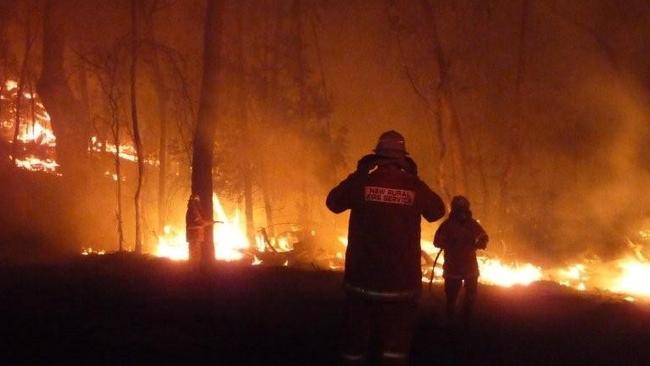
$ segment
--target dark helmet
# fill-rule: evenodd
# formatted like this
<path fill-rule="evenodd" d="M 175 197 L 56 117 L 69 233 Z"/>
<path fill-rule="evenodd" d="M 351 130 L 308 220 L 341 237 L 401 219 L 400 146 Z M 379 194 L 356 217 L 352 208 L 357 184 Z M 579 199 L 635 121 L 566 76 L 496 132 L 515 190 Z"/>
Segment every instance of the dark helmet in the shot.
<path fill-rule="evenodd" d="M 375 149 L 373 150 L 377 155 L 386 157 L 395 158 L 402 158 L 408 154 L 405 147 L 405 142 L 404 138 L 401 134 L 394 130 L 390 130 L 381 134 Z"/>
<path fill-rule="evenodd" d="M 466 197 L 462 196 L 454 196 L 451 203 L 452 209 L 453 210 L 468 210 L 470 207 L 470 203 Z"/>

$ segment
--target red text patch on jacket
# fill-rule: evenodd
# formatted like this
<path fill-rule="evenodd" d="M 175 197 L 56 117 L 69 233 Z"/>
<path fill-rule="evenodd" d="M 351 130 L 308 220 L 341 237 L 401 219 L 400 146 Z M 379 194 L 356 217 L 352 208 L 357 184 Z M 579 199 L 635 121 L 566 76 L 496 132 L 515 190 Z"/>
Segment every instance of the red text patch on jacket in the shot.
<path fill-rule="evenodd" d="M 410 190 L 397 189 L 374 186 L 365 186 L 365 200 L 370 201 L 386 203 L 397 204 L 412 206 L 414 204 L 415 192 Z"/>

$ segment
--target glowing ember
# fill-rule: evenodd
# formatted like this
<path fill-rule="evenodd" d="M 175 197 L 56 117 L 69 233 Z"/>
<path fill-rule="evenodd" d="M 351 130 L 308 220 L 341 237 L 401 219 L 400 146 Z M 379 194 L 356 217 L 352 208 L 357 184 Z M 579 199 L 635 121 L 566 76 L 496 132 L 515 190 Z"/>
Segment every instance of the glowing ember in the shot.
<path fill-rule="evenodd" d="M 55 172 L 59 164 L 55 161 L 51 159 L 47 159 L 43 160 L 32 155 L 24 158 L 16 158 L 15 161 L 16 166 L 20 168 L 32 171 Z"/>
<path fill-rule="evenodd" d="M 86 256 L 91 255 L 104 255 L 106 251 L 102 250 L 96 250 L 92 248 L 83 248 L 81 254 Z"/>

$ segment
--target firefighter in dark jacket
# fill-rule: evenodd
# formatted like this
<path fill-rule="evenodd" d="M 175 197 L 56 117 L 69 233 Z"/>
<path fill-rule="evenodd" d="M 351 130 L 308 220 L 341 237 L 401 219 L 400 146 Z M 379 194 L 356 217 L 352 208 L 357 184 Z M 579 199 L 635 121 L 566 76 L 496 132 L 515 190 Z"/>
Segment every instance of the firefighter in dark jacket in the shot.
<path fill-rule="evenodd" d="M 463 324 L 468 327 L 470 321 L 474 303 L 476 298 L 479 269 L 475 250 L 485 249 L 488 241 L 488 236 L 480 224 L 472 218 L 469 201 L 464 196 L 457 196 L 452 199 L 451 211 L 448 218 L 444 221 L 435 233 L 434 242 L 435 246 L 444 250 L 444 268 L 443 276 L 445 280 L 446 305 L 447 317 L 449 321 L 454 321 L 457 298 L 464 281 L 465 295 L 463 307 Z"/>
<path fill-rule="evenodd" d="M 336 214 L 351 209 L 349 224 L 344 281 L 346 296 L 345 338 L 342 354 L 344 364 L 363 364 L 368 362 L 370 339 L 378 340 L 381 364 L 408 365 L 408 355 L 417 302 L 421 288 L 420 242 L 421 228 L 421 216 L 430 222 L 440 219 L 445 213 L 445 207 L 440 197 L 418 178 L 416 164 L 408 157 L 403 136 L 392 130 L 381 135 L 373 154 L 368 155 L 359 160 L 357 169 L 330 192 L 327 198 L 327 207 Z"/>

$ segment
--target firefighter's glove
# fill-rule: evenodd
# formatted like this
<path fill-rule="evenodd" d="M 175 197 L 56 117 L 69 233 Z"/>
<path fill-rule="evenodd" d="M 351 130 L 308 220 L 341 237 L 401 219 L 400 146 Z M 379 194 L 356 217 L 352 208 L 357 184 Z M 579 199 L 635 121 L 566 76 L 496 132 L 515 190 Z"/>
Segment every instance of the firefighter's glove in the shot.
<path fill-rule="evenodd" d="M 366 174 L 376 166 L 378 161 L 381 158 L 375 154 L 369 154 L 364 156 L 359 160 L 357 164 L 357 168 L 356 172 L 359 173 Z"/>

